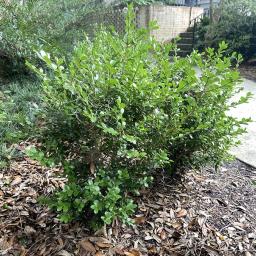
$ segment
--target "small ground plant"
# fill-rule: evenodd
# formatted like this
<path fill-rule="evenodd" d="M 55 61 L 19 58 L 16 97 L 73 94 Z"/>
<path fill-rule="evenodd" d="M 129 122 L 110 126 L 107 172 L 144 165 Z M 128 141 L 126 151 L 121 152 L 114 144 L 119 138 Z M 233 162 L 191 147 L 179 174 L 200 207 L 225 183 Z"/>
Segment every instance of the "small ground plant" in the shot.
<path fill-rule="evenodd" d="M 237 90 L 237 85 L 240 81 L 239 73 L 235 69 L 231 69 L 231 58 L 222 57 L 227 45 L 221 44 L 219 50 L 208 49 L 206 55 L 195 52 L 187 58 L 174 57 L 174 62 L 170 62 L 169 52 L 172 46 L 162 45 L 149 36 L 149 29 L 135 29 L 133 10 L 129 8 L 126 19 L 126 32 L 122 37 L 113 31 L 100 29 L 92 42 L 87 38 L 77 46 L 70 61 L 60 58 L 55 58 L 42 51 L 38 55 L 48 66 L 47 72 L 29 65 L 42 78 L 43 100 L 43 107 L 38 116 L 35 134 L 39 146 L 28 149 L 28 154 L 50 166 L 58 165 L 63 168 L 68 181 L 63 190 L 57 191 L 48 204 L 57 210 L 62 221 L 67 222 L 77 218 L 92 216 L 109 225 L 115 218 L 119 218 L 124 222 L 130 223 L 130 217 L 136 207 L 131 195 L 139 195 L 140 191 L 152 182 L 152 173 L 161 170 L 172 171 L 182 164 L 198 165 L 213 164 L 217 166 L 228 157 L 227 150 L 235 143 L 234 138 L 245 131 L 242 127 L 248 120 L 238 120 L 227 115 L 228 109 L 248 100 L 244 98 L 236 103 L 231 103 L 230 99 Z M 195 66 L 199 67 L 202 73 L 199 77 L 196 73 Z M 233 55 L 232 62 L 239 61 L 239 56 Z"/>

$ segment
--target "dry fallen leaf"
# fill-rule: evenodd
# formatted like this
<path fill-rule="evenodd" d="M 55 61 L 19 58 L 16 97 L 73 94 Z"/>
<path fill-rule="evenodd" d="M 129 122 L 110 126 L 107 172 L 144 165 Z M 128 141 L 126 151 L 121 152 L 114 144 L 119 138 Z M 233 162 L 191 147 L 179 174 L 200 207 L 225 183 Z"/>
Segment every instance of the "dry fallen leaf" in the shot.
<path fill-rule="evenodd" d="M 157 250 L 155 246 L 154 245 L 150 245 L 148 248 L 148 253 L 151 254 L 156 254 L 157 252 Z"/>
<path fill-rule="evenodd" d="M 122 238 L 123 238 L 127 239 L 131 237 L 132 235 L 128 233 L 124 234 L 123 233 Z"/>
<path fill-rule="evenodd" d="M 205 224 L 203 224 L 201 228 L 203 229 L 201 229 L 202 231 L 203 236 L 207 237 L 208 231 L 208 230 Z"/>
<path fill-rule="evenodd" d="M 246 209 L 242 206 L 237 206 L 238 210 L 243 211 L 241 212 L 246 212 Z"/>
<path fill-rule="evenodd" d="M 59 251 L 57 255 L 60 256 L 72 256 L 72 254 L 71 254 L 65 250 L 61 250 L 60 253 Z"/>
<path fill-rule="evenodd" d="M 27 235 L 30 235 L 36 233 L 36 230 L 30 226 L 25 226 L 24 231 Z"/>
<path fill-rule="evenodd" d="M 198 219 L 198 223 L 201 228 L 202 226 L 205 222 L 206 218 L 205 216 L 199 216 Z"/>
<path fill-rule="evenodd" d="M 160 232 L 160 236 L 162 240 L 165 240 L 167 237 L 166 231 L 164 229 Z"/>
<path fill-rule="evenodd" d="M 145 222 L 145 217 L 143 216 L 138 217 L 134 218 L 134 220 L 135 224 L 140 225 L 140 224 L 144 224 Z"/>
<path fill-rule="evenodd" d="M 88 237 L 88 240 L 91 242 L 95 243 L 95 242 L 110 243 L 110 242 L 107 238 L 98 236 L 91 236 L 93 237 Z"/>
<path fill-rule="evenodd" d="M 195 179 L 195 180 L 200 182 L 205 181 L 206 178 L 202 176 L 198 175 L 193 175 Z"/>
<path fill-rule="evenodd" d="M 4 238 L 0 238 L 0 250 L 6 250 L 12 247 L 12 245 L 8 240 Z"/>
<path fill-rule="evenodd" d="M 100 252 L 98 252 L 94 255 L 97 256 L 104 256 L 104 254 Z"/>
<path fill-rule="evenodd" d="M 94 235 L 98 236 L 103 235 L 105 237 L 107 237 L 107 234 L 106 225 L 103 225 L 100 229 L 95 232 Z"/>
<path fill-rule="evenodd" d="M 174 228 L 175 229 L 180 229 L 182 227 L 182 223 L 178 222 L 174 222 L 172 223 L 168 223 L 166 224 Z"/>
<path fill-rule="evenodd" d="M 94 243 L 100 248 L 108 248 L 112 247 L 112 244 L 110 243 L 96 242 Z"/>
<path fill-rule="evenodd" d="M 162 241 L 159 236 L 158 236 L 155 234 L 152 235 L 155 241 L 160 244 Z"/>
<path fill-rule="evenodd" d="M 29 216 L 29 212 L 27 211 L 21 211 L 20 214 L 22 216 Z"/>
<path fill-rule="evenodd" d="M 185 209 L 181 209 L 177 214 L 178 219 L 179 218 L 184 217 L 187 215 L 187 210 Z"/>
<path fill-rule="evenodd" d="M 91 242 L 96 243 L 97 242 L 109 244 L 111 243 L 107 238 L 103 237 L 92 236 L 94 237 L 90 237 L 87 239 Z"/>
<path fill-rule="evenodd" d="M 256 234 L 254 233 L 249 233 L 248 236 L 249 239 L 256 239 Z"/>
<path fill-rule="evenodd" d="M 125 255 L 124 250 L 122 247 L 118 247 L 118 246 L 114 248 L 113 249 L 114 253 L 118 255 Z"/>
<path fill-rule="evenodd" d="M 12 187 L 13 186 L 20 184 L 22 181 L 21 176 L 15 176 L 13 181 L 11 183 Z"/>
<path fill-rule="evenodd" d="M 26 256 L 27 255 L 27 251 L 22 245 L 21 248 L 19 250 L 19 256 Z"/>
<path fill-rule="evenodd" d="M 123 253 L 127 256 L 141 256 L 141 254 L 138 250 L 132 249 L 131 251 Z"/>
<path fill-rule="evenodd" d="M 93 244 L 87 240 L 84 240 L 80 241 L 80 244 L 83 249 L 88 252 L 91 252 L 96 253 L 96 250 Z"/>
<path fill-rule="evenodd" d="M 152 236 L 148 235 L 143 239 L 146 241 L 153 240 L 154 238 Z"/>

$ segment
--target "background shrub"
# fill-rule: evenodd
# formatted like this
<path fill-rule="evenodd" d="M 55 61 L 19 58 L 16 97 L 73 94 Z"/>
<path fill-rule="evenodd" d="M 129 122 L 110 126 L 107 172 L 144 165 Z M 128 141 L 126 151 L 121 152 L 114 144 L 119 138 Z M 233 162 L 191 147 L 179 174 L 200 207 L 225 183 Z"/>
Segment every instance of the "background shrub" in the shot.
<path fill-rule="evenodd" d="M 234 51 L 238 52 L 242 54 L 245 61 L 256 54 L 256 6 L 254 0 L 223 0 L 218 7 L 214 10 L 214 19 L 212 23 L 207 22 L 207 19 L 203 19 L 198 31 L 198 40 L 199 48 L 204 47 L 202 46 L 218 48 L 219 43 L 223 41 L 227 42 L 229 46 L 226 53 L 230 53 Z"/>
<path fill-rule="evenodd" d="M 60 53 L 67 56 L 77 42 L 82 39 L 84 32 L 86 28 L 84 18 L 86 14 L 91 10 L 96 9 L 101 5 L 101 1 L 65 0 L 34 0 L 16 1 L 0 1 L 0 11 L 1 15 L 0 22 L 0 75 L 11 76 L 14 74 L 23 74 L 27 72 L 25 64 L 25 60 L 34 60 L 36 57 L 35 50 L 39 50 L 42 46 L 46 50 L 56 54 Z"/>
<path fill-rule="evenodd" d="M 43 51 L 38 54 L 52 72 L 49 73 L 30 65 L 33 70 L 42 78 L 43 107 L 37 116 L 38 120 L 34 133 L 39 146 L 28 149 L 28 155 L 51 166 L 58 165 L 63 168 L 68 181 L 64 189 L 57 192 L 48 204 L 59 212 L 61 220 L 67 222 L 75 218 L 92 216 L 108 224 L 116 218 L 120 218 L 123 222 L 130 222 L 129 216 L 136 207 L 131 196 L 139 194 L 141 189 L 149 185 L 152 180 L 152 173 L 162 169 L 172 171 L 183 164 L 198 165 L 212 164 L 217 165 L 229 156 L 227 150 L 235 143 L 234 138 L 245 131 L 242 127 L 248 120 L 238 120 L 227 115 L 227 111 L 232 107 L 243 102 L 248 98 L 241 99 L 240 103 L 230 103 L 230 99 L 237 90 L 237 86 L 240 81 L 239 73 L 235 69 L 231 70 L 231 59 L 222 56 L 226 49 L 226 44 L 221 44 L 217 53 L 212 49 L 207 49 L 207 56 L 194 52 L 190 57 L 183 59 L 174 56 L 174 62 L 169 62 L 169 53 L 172 46 L 162 45 L 149 36 L 149 31 L 144 29 L 136 29 L 134 23 L 134 14 L 130 7 L 126 20 L 126 34 L 120 37 L 116 32 L 100 29 L 93 41 L 86 38 L 73 52 L 71 60 L 66 62 L 64 58 L 55 58 Z M 195 65 L 201 69 L 201 77 L 196 74 Z M 236 54 L 231 57 L 236 60 Z"/>

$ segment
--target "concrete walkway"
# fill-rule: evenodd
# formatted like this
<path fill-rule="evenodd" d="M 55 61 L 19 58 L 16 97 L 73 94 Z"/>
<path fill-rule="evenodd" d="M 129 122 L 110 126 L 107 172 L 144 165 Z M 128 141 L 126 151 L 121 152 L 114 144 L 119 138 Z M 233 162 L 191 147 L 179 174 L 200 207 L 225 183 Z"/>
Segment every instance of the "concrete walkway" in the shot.
<path fill-rule="evenodd" d="M 235 108 L 230 111 L 229 114 L 234 117 L 241 118 L 245 117 L 246 118 L 251 117 L 252 121 L 246 128 L 248 132 L 239 137 L 241 144 L 231 149 L 230 153 L 243 162 L 252 166 L 256 168 L 256 82 L 247 79 L 243 79 L 243 84 L 244 90 L 242 91 L 234 97 L 234 100 L 238 100 L 242 96 L 244 96 L 248 92 L 252 92 L 253 96 L 248 103 L 242 104 Z M 195 67 L 196 72 L 199 77 L 201 75 L 201 71 L 199 68 Z"/>
<path fill-rule="evenodd" d="M 243 85 L 244 89 L 243 91 L 238 94 L 238 95 L 234 97 L 238 99 L 241 96 L 249 92 L 253 93 L 253 98 L 247 104 L 243 104 L 232 110 L 230 112 L 231 115 L 238 118 L 246 117 L 251 117 L 253 121 L 247 127 L 247 133 L 243 135 L 239 138 L 241 141 L 241 145 L 231 149 L 231 153 L 237 158 L 242 161 L 254 167 L 256 167 L 256 82 L 254 82 L 250 80 L 244 79 Z"/>

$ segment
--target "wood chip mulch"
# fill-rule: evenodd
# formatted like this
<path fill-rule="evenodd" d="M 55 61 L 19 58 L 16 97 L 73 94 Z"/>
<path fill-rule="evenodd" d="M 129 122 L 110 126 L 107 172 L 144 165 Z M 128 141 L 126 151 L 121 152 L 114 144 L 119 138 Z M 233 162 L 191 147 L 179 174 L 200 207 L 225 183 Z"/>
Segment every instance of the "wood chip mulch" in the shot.
<path fill-rule="evenodd" d="M 256 255 L 256 170 L 236 161 L 225 165 L 217 172 L 209 167 L 199 171 L 192 170 L 175 178 L 168 178 L 161 174 L 155 182 L 154 186 L 148 191 L 144 191 L 142 196 L 136 199 L 139 206 L 134 219 L 136 225 L 128 227 L 122 225 L 116 221 L 111 227 L 105 227 L 93 234 L 87 229 L 84 223 L 75 222 L 70 224 L 63 224 L 58 221 L 55 214 L 45 207 L 38 204 L 37 199 L 39 195 L 51 193 L 56 188 L 63 187 L 66 179 L 58 177 L 60 170 L 43 168 L 35 162 L 28 159 L 13 163 L 10 168 L 0 172 L 0 255 L 30 256 L 49 255 L 69 256 L 76 255 L 125 255 L 129 256 L 152 255 L 171 255 L 175 256 L 190 255 L 202 256 L 233 255 Z"/>

